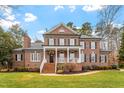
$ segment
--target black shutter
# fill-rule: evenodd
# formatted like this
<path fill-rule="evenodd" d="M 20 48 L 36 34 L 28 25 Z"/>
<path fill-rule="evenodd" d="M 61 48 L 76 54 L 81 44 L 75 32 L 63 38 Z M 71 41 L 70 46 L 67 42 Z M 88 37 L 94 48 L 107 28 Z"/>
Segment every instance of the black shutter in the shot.
<path fill-rule="evenodd" d="M 97 42 L 95 42 L 95 50 L 97 47 Z"/>
<path fill-rule="evenodd" d="M 48 42 L 48 46 L 49 44 L 49 38 L 47 40 Z"/>
<path fill-rule="evenodd" d="M 101 62 L 101 54 L 99 57 L 99 61 Z"/>
<path fill-rule="evenodd" d="M 91 55 L 90 53 L 89 60 L 91 63 Z"/>
<path fill-rule="evenodd" d="M 15 56 L 15 60 L 17 61 L 17 53 Z"/>
<path fill-rule="evenodd" d="M 84 58 L 85 60 L 84 61 L 86 62 L 86 54 L 84 54 Z"/>
<path fill-rule="evenodd" d="M 106 56 L 105 54 L 105 56 L 105 64 L 107 59 Z"/>
<path fill-rule="evenodd" d="M 75 43 L 74 41 L 75 44 L 73 45 L 78 45 L 76 43 L 76 39 L 74 39 Z"/>
<path fill-rule="evenodd" d="M 97 62 L 97 54 L 95 54 L 95 62 Z"/>
<path fill-rule="evenodd" d="M 23 59 L 23 55 L 21 53 L 21 62 Z"/>

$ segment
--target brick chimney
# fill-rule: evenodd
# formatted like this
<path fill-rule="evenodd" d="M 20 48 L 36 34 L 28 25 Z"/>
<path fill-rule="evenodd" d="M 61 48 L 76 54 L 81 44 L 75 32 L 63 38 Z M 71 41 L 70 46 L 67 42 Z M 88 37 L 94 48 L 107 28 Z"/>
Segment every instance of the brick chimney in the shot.
<path fill-rule="evenodd" d="M 23 37 L 23 48 L 29 48 L 31 45 L 31 40 L 27 33 L 25 33 Z"/>

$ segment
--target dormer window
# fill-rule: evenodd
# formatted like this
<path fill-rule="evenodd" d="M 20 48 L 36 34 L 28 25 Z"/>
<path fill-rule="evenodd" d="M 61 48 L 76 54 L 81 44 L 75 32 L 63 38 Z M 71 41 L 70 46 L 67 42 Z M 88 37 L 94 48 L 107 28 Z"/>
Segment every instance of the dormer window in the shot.
<path fill-rule="evenodd" d="M 60 33 L 64 33 L 66 31 L 64 29 L 60 29 L 59 31 Z"/>

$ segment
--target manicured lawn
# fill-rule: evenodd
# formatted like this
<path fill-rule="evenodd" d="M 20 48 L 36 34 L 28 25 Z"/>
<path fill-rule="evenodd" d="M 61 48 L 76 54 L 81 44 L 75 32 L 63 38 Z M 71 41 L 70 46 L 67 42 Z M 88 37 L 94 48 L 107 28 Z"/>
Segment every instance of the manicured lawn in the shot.
<path fill-rule="evenodd" d="M 40 73 L 32 73 L 22 72 L 6 73 L 0 73 L 0 87 L 3 88 L 3 87 L 10 88 L 41 88 L 58 88 L 58 87 L 61 88 L 79 88 L 87 87 L 94 88 L 103 88 L 122 87 L 123 89 L 124 85 L 124 72 L 114 71 L 102 71 L 104 72 L 99 72 L 91 75 L 81 76 L 42 76 L 38 74 Z"/>

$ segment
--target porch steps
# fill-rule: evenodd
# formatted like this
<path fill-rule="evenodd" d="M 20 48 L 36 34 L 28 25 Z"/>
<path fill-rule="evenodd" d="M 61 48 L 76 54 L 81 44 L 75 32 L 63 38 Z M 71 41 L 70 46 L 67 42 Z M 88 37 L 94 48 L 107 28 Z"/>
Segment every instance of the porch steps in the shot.
<path fill-rule="evenodd" d="M 43 68 L 42 73 L 55 73 L 55 63 L 45 63 Z"/>

